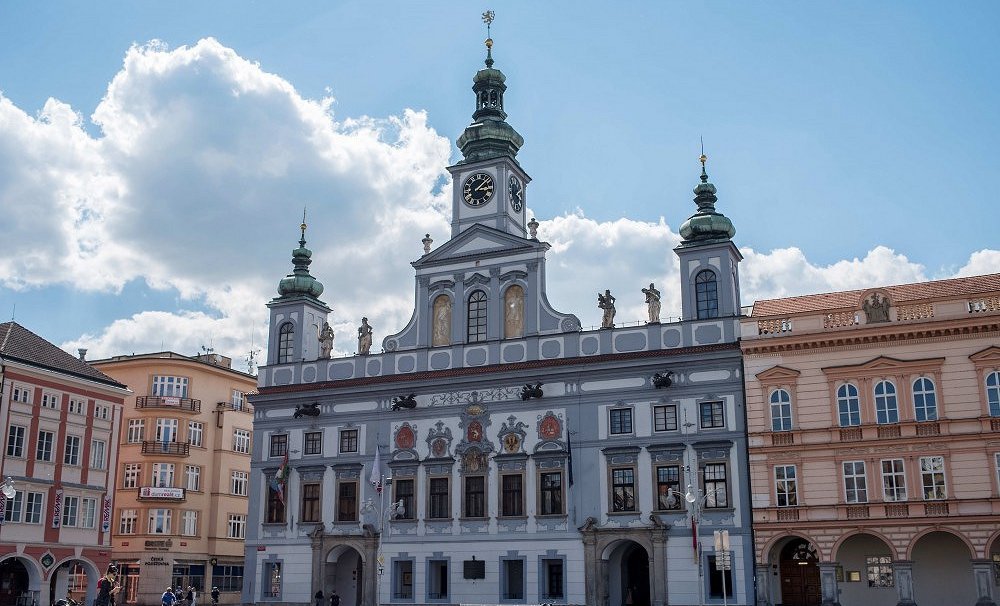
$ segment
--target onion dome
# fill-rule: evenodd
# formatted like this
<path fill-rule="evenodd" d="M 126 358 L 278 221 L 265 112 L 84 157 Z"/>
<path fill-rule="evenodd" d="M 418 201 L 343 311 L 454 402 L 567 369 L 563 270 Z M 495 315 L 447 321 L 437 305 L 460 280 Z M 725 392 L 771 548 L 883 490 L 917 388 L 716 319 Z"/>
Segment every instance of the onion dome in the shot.
<path fill-rule="evenodd" d="M 491 54 L 493 40 L 489 37 L 485 42 L 487 49 L 486 67 L 477 72 L 473 81 L 473 90 L 476 96 L 476 109 L 472 116 L 474 122 L 467 127 L 456 142 L 465 157 L 460 163 L 467 163 L 505 156 L 513 159 L 524 142 L 523 137 L 505 121 L 507 116 L 503 107 L 503 95 L 506 90 L 505 75 L 499 70 L 493 68 L 494 61 Z"/>
<path fill-rule="evenodd" d="M 698 211 L 684 222 L 680 228 L 680 234 L 683 239 L 681 246 L 728 240 L 732 239 L 736 232 L 735 228 L 730 219 L 715 210 L 715 204 L 718 200 L 716 187 L 709 182 L 705 167 L 707 157 L 702 153 L 700 160 L 702 164 L 701 181 L 694 189 L 695 196 L 694 201 L 697 205 Z"/>
<path fill-rule="evenodd" d="M 324 289 L 323 285 L 309 273 L 308 268 L 312 261 L 311 257 L 312 253 L 306 246 L 305 233 L 307 226 L 303 218 L 303 222 L 300 226 L 301 232 L 301 237 L 299 241 L 299 247 L 292 252 L 293 272 L 280 280 L 277 290 L 281 298 L 305 295 L 317 298 L 321 295 Z"/>

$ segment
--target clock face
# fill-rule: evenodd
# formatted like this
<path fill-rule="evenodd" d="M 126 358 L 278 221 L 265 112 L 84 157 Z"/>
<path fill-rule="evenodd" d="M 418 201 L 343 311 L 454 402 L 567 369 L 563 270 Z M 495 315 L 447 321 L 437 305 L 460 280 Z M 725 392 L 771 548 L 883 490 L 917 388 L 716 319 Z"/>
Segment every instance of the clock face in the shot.
<path fill-rule="evenodd" d="M 463 192 L 463 196 L 466 203 L 470 206 L 477 207 L 485 205 L 492 197 L 495 189 L 493 177 L 487 173 L 474 173 L 465 182 Z"/>
<path fill-rule="evenodd" d="M 511 176 L 509 180 L 509 195 L 511 207 L 515 212 L 519 212 L 522 210 L 524 202 L 524 190 L 523 185 L 517 176 Z"/>

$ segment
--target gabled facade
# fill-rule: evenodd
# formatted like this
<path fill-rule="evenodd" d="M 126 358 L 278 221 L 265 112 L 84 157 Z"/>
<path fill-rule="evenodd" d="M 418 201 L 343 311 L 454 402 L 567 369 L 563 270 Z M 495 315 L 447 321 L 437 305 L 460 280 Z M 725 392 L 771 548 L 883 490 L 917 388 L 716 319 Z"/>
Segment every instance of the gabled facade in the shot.
<path fill-rule="evenodd" d="M 96 597 L 96 584 L 111 561 L 111 515 L 123 401 L 130 392 L 126 385 L 100 372 L 82 359 L 67 353 L 16 322 L 0 323 L 0 427 L 4 427 L 5 441 L 0 460 L 0 477 L 10 479 L 14 489 L 11 498 L 0 497 L 0 603 L 48 606 L 72 591 L 78 600 L 90 602 Z"/>
<path fill-rule="evenodd" d="M 695 193 L 698 210 L 684 225 L 680 247 L 684 320 L 660 324 L 657 311 L 646 325 L 584 331 L 575 314 L 554 310 L 545 296 L 547 244 L 536 237 L 537 222 L 525 222 L 524 201 L 529 178 L 515 158 L 523 140 L 507 122 L 503 102 L 505 79 L 488 54 L 486 68 L 475 74 L 475 121 L 458 140 L 464 158 L 449 169 L 454 178 L 452 238 L 415 261 L 414 312 L 405 328 L 382 339 L 382 351 L 332 359 L 324 356 L 323 333 L 330 307 L 318 298 L 323 290 L 307 271 L 304 226 L 293 275 L 283 280 L 271 304 L 268 364 L 260 369 L 255 405 L 247 568 L 244 603 L 307 604 L 336 590 L 344 606 L 383 604 L 534 603 L 641 605 L 721 603 L 746 604 L 754 599 L 741 362 L 737 339 L 739 323 L 738 251 L 732 243 L 733 225 L 715 209 L 715 189 L 704 172 Z M 712 548 L 714 530 L 729 530 L 732 548 L 731 571 Z"/>

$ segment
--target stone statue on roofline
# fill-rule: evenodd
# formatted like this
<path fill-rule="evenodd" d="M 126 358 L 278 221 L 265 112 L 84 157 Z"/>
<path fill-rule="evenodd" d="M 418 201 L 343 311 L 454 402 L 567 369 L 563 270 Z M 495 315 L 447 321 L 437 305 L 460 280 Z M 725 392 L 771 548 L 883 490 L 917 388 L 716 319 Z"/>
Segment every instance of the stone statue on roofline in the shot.
<path fill-rule="evenodd" d="M 334 340 L 334 331 L 328 322 L 325 322 L 319 334 L 320 352 L 320 358 L 325 359 L 330 359 Z"/>
<path fill-rule="evenodd" d="M 372 343 L 373 328 L 368 323 L 367 317 L 363 317 L 361 325 L 358 329 L 358 355 L 369 355 L 370 350 Z"/>
<path fill-rule="evenodd" d="M 659 290 L 655 288 L 654 283 L 650 283 L 649 288 L 645 288 L 641 289 L 645 296 L 645 300 L 647 305 L 648 317 L 648 323 L 655 324 L 660 322 L 660 313 L 661 309 L 660 294 L 661 294 Z"/>
<path fill-rule="evenodd" d="M 598 293 L 598 307 L 603 310 L 602 323 L 601 328 L 614 328 L 614 318 L 616 313 L 615 302 L 615 297 L 611 294 L 609 289 L 606 289 L 605 294 Z"/>

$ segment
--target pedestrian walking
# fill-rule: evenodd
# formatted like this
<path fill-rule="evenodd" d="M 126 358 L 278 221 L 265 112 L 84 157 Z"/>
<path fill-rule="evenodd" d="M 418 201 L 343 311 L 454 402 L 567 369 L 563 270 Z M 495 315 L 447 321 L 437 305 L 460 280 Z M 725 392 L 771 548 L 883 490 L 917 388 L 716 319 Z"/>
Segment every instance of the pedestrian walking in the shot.
<path fill-rule="evenodd" d="M 330 606 L 340 606 L 341 598 L 337 593 L 335 589 L 333 589 L 329 599 L 330 601 Z"/>
<path fill-rule="evenodd" d="M 174 606 L 177 601 L 176 595 L 172 587 L 168 587 L 161 597 L 161 606 Z"/>
<path fill-rule="evenodd" d="M 217 586 L 213 586 L 211 593 L 211 598 L 213 606 L 218 606 L 219 600 L 220 592 Z"/>

